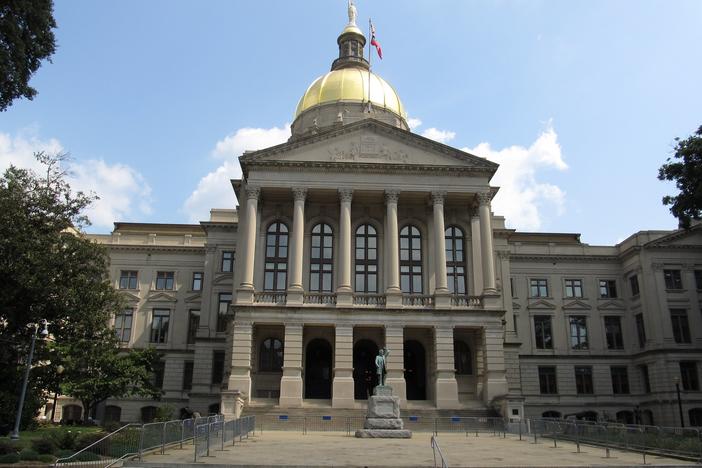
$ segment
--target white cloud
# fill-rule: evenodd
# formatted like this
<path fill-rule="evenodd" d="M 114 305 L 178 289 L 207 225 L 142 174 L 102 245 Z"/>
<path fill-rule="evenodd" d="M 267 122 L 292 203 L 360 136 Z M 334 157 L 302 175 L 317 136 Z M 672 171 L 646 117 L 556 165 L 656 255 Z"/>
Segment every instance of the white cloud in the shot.
<path fill-rule="evenodd" d="M 151 189 L 139 172 L 129 166 L 122 164 L 111 165 L 102 160 L 91 159 L 86 161 L 70 160 L 67 167 L 69 173 L 67 179 L 73 190 L 96 194 L 99 198 L 85 212 L 96 227 L 111 228 L 114 221 L 129 219 L 136 214 L 149 214 L 151 210 Z M 34 158 L 34 152 L 44 151 L 49 154 L 66 151 L 57 139 L 42 140 L 32 132 L 24 131 L 13 137 L 6 133 L 0 133 L 0 170 L 4 171 L 10 165 L 33 170 L 42 170 L 42 166 Z"/>
<path fill-rule="evenodd" d="M 242 173 L 237 158 L 247 150 L 256 150 L 276 145 L 287 141 L 290 135 L 290 124 L 285 124 L 282 128 L 274 127 L 268 129 L 258 128 L 241 128 L 217 142 L 212 153 L 215 157 L 227 158 L 218 168 L 201 178 L 196 188 L 184 202 L 183 209 L 192 223 L 208 219 L 210 208 L 232 208 L 236 206 L 236 198 L 230 184 L 230 179 L 240 178 Z"/>
<path fill-rule="evenodd" d="M 418 118 L 413 118 L 411 117 L 407 119 L 407 122 L 411 130 L 415 130 L 416 129 L 422 125 L 422 121 Z"/>
<path fill-rule="evenodd" d="M 449 142 L 454 139 L 456 135 L 455 132 L 450 131 L 446 130 L 440 130 L 432 127 L 425 130 L 420 134 L 423 136 L 445 144 Z"/>
<path fill-rule="evenodd" d="M 564 214 L 566 193 L 558 186 L 538 180 L 537 173 L 544 169 L 566 170 L 568 166 L 563 159 L 561 149 L 557 139 L 557 135 L 549 121 L 547 127 L 529 147 L 513 146 L 498 150 L 492 149 L 489 143 L 481 143 L 473 148 L 463 148 L 463 150 L 488 159 L 501 165 L 490 184 L 501 187 L 492 204 L 493 210 L 497 213 L 506 217 L 507 223 L 510 227 L 525 230 L 538 230 L 542 224 L 542 212 L 547 207 L 554 209 L 557 214 Z"/>

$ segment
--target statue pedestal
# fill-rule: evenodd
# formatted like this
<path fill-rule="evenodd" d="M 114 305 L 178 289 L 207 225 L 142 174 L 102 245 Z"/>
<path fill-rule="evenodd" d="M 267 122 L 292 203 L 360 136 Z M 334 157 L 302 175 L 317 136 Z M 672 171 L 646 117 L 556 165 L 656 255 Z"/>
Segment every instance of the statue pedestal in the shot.
<path fill-rule="evenodd" d="M 410 430 L 403 429 L 403 422 L 400 418 L 400 412 L 399 397 L 393 395 L 392 387 L 379 385 L 374 388 L 373 394 L 368 401 L 368 410 L 364 424 L 364 429 L 356 431 L 355 436 L 358 438 L 411 438 L 412 434 Z"/>

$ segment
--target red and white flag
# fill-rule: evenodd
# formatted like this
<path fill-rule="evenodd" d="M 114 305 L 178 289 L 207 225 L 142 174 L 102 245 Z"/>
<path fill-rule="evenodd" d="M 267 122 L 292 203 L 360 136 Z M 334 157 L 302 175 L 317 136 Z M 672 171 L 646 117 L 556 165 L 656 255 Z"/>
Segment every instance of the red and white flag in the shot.
<path fill-rule="evenodd" d="M 376 31 L 371 21 L 370 23 L 371 31 L 371 40 L 370 44 L 375 47 L 375 48 L 380 59 L 382 59 L 382 49 L 379 43 L 376 39 L 375 35 Z"/>

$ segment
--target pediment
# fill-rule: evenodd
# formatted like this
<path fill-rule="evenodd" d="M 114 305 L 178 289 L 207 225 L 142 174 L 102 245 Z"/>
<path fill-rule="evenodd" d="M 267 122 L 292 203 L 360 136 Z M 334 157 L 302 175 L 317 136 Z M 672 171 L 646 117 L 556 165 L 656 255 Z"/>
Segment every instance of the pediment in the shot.
<path fill-rule="evenodd" d="M 201 294 L 200 293 L 196 293 L 186 297 L 184 300 L 184 302 L 189 303 L 196 302 L 200 302 L 202 298 Z"/>
<path fill-rule="evenodd" d="M 555 305 L 545 300 L 541 299 L 529 304 L 528 303 L 527 309 L 534 310 L 534 309 L 539 310 L 552 310 L 557 309 Z"/>
<path fill-rule="evenodd" d="M 575 300 L 564 304 L 562 308 L 565 310 L 590 310 L 591 306 L 584 302 L 579 300 Z"/>
<path fill-rule="evenodd" d="M 682 229 L 677 230 L 657 240 L 651 242 L 646 246 L 653 247 L 693 248 L 702 248 L 702 224 L 697 224 L 686 230 Z"/>
<path fill-rule="evenodd" d="M 155 292 L 148 295 L 149 296 L 145 299 L 149 302 L 177 302 L 177 300 L 174 293 L 159 292 Z"/>
<path fill-rule="evenodd" d="M 623 302 L 618 300 L 609 300 L 611 301 L 606 301 L 599 304 L 598 303 L 597 309 L 600 310 L 624 310 L 625 308 Z"/>
<path fill-rule="evenodd" d="M 258 166 L 301 164 L 317 165 L 321 164 L 338 165 L 396 165 L 411 167 L 471 169 L 492 174 L 497 170 L 498 165 L 488 160 L 440 143 L 410 132 L 373 119 L 368 119 L 319 134 L 290 141 L 286 143 L 259 151 L 246 153 L 239 159 L 245 174 L 249 167 Z"/>
<path fill-rule="evenodd" d="M 220 274 L 216 275 L 212 283 L 214 285 L 216 285 L 231 284 L 233 280 L 233 274 L 231 273 L 227 273 L 223 274 Z"/>
<path fill-rule="evenodd" d="M 119 294 L 124 300 L 131 303 L 132 302 L 138 302 L 142 299 L 139 296 L 133 293 L 125 291 L 120 291 Z"/>

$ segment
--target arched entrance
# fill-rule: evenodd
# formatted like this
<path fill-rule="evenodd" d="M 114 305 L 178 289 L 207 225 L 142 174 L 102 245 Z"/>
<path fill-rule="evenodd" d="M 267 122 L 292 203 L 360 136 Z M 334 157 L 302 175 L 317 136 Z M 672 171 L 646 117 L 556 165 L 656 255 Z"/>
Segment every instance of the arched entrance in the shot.
<path fill-rule="evenodd" d="M 305 365 L 305 398 L 310 399 L 331 399 L 332 377 L 332 348 L 329 342 L 320 338 L 315 338 L 307 345 Z"/>
<path fill-rule="evenodd" d="M 421 343 L 415 340 L 409 340 L 404 343 L 404 366 L 405 370 L 404 374 L 406 383 L 406 394 L 408 400 L 426 400 L 426 371 L 425 350 Z"/>
<path fill-rule="evenodd" d="M 361 339 L 354 345 L 353 356 L 354 398 L 358 400 L 366 400 L 372 393 L 373 389 L 378 383 L 375 362 L 375 358 L 378 353 L 378 347 L 373 341 L 366 339 Z"/>

